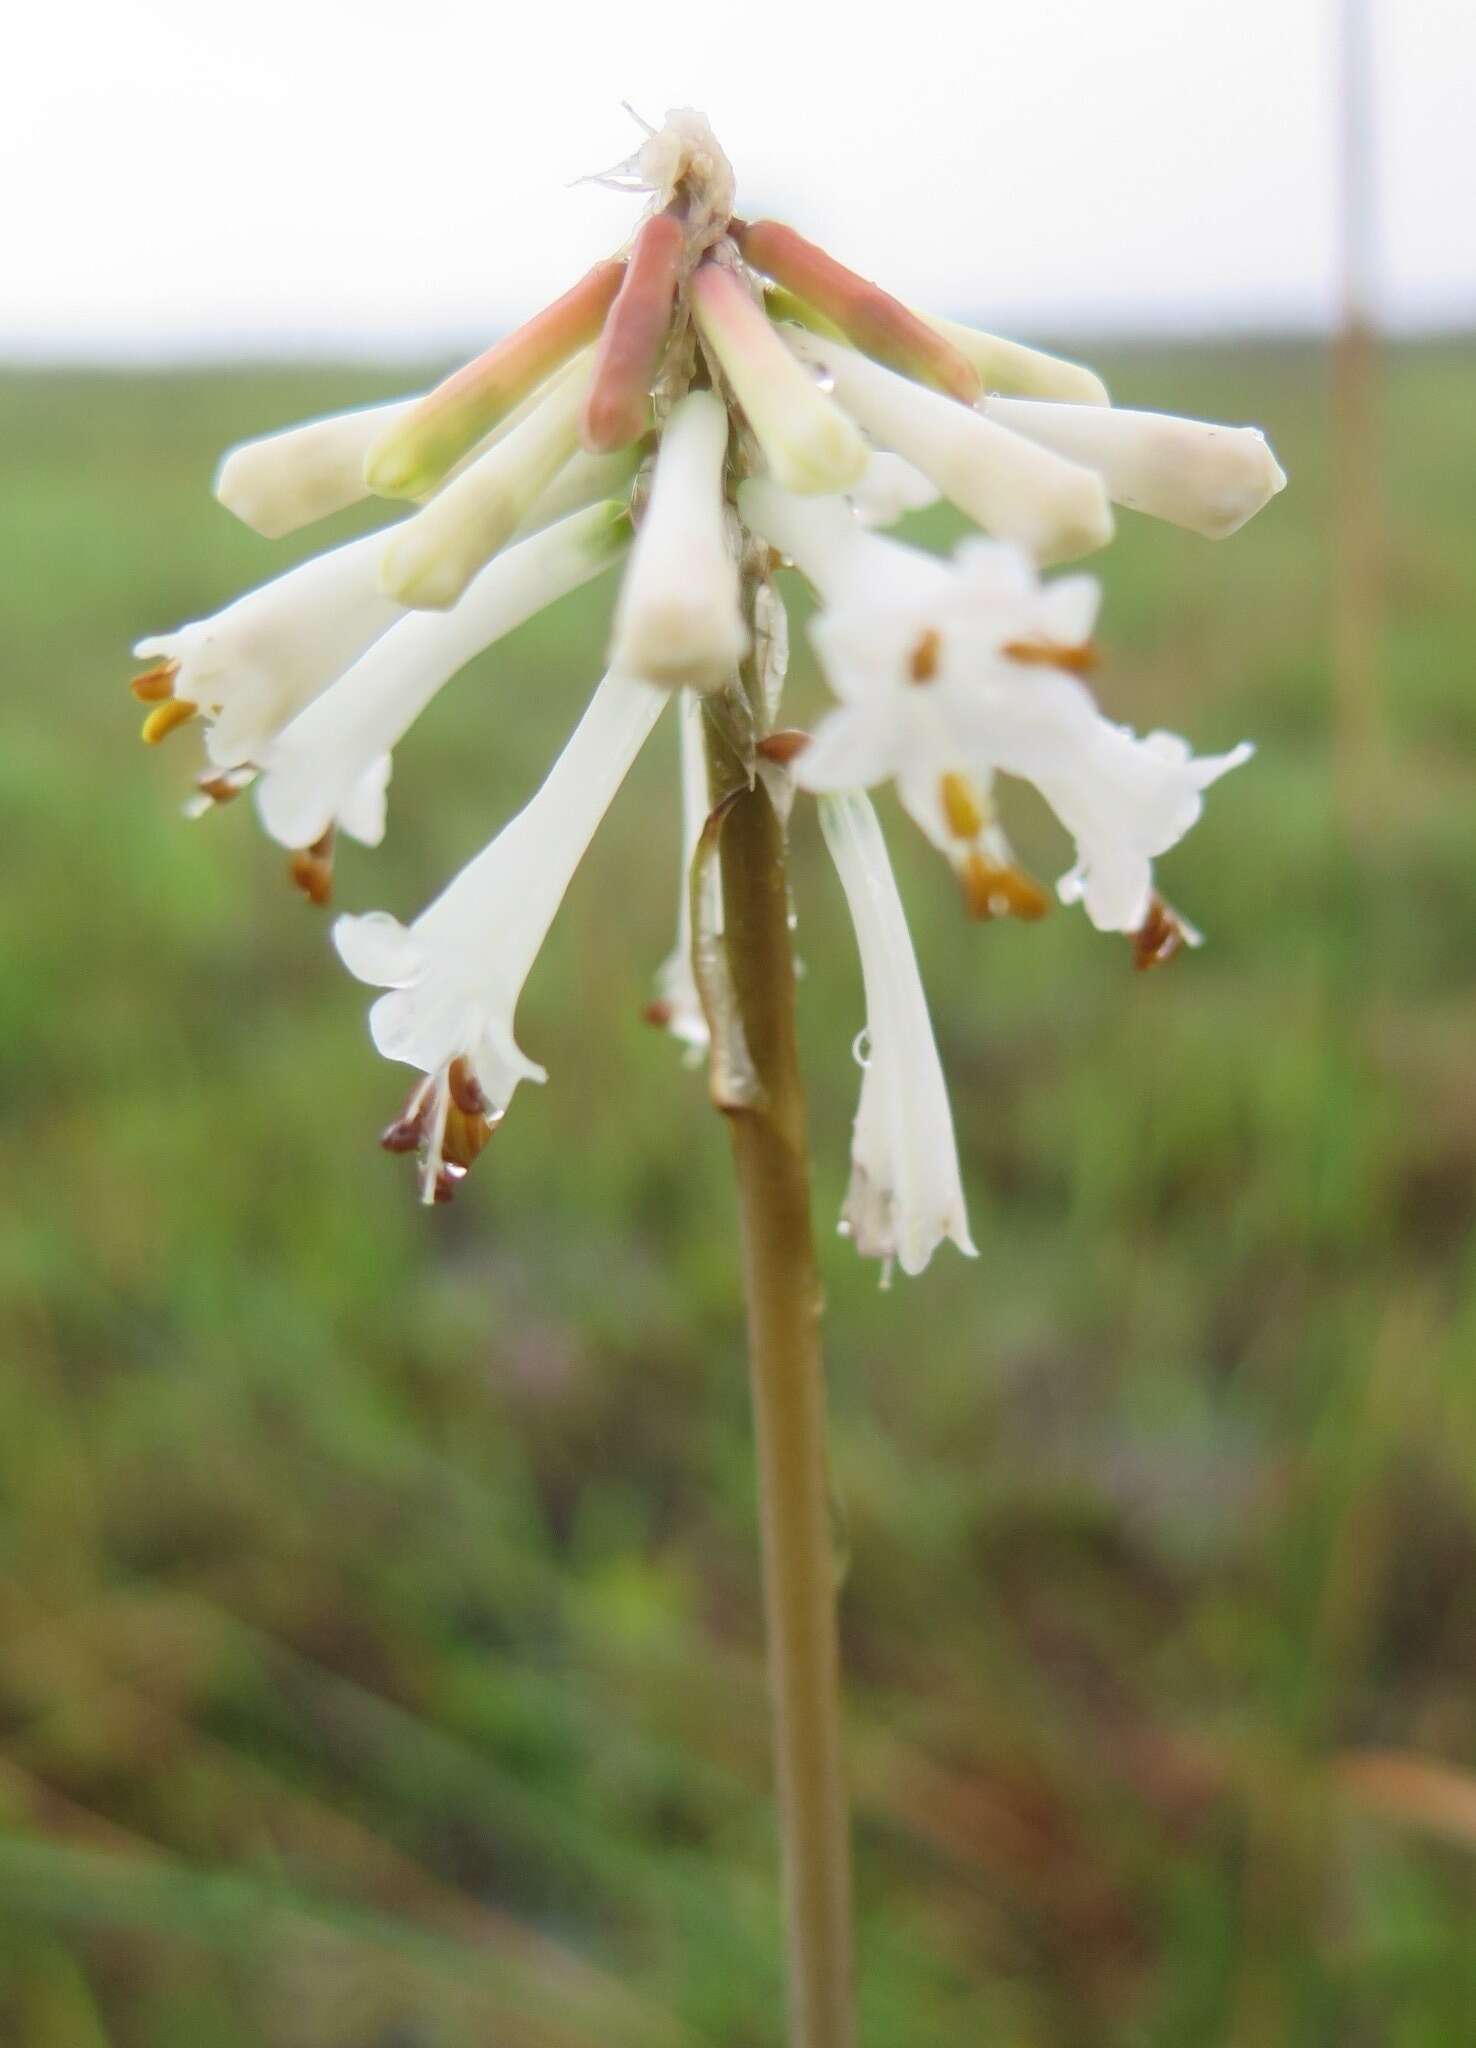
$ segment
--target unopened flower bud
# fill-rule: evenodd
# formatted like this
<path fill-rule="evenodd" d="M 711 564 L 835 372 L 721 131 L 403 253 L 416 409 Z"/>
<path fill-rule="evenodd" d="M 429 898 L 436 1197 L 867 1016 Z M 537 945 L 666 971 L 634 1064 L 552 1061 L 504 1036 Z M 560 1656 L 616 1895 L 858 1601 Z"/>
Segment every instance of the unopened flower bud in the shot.
<path fill-rule="evenodd" d="M 502 341 L 452 375 L 393 424 L 369 449 L 363 474 L 370 490 L 383 497 L 422 498 L 518 403 L 596 338 L 626 271 L 622 261 L 609 261 L 596 265 L 572 289 Z"/>
<path fill-rule="evenodd" d="M 583 446 L 592 453 L 612 453 L 638 440 L 651 421 L 651 390 L 659 373 L 670 330 L 685 243 L 683 225 L 669 213 L 650 217 L 637 234 L 621 287 L 605 321 L 597 349 L 581 427 Z"/>
<path fill-rule="evenodd" d="M 611 662 L 620 671 L 672 687 L 684 685 L 703 692 L 720 686 L 732 678 L 750 639 L 740 609 L 738 564 L 726 530 L 724 475 L 728 437 L 727 409 L 713 392 L 697 390 L 679 402 L 667 420 L 658 451 L 652 490 L 638 532 L 617 608 Z"/>
<path fill-rule="evenodd" d="M 414 609 L 444 610 L 454 605 L 477 572 L 504 546 L 575 451 L 589 368 L 587 359 L 566 370 L 537 408 L 391 535 L 381 559 L 381 585 L 387 595 Z"/>
<path fill-rule="evenodd" d="M 691 288 L 694 315 L 701 334 L 717 358 L 778 481 L 790 490 L 805 494 L 845 491 L 858 480 L 867 465 L 867 447 L 859 431 L 786 347 L 739 277 L 730 269 L 708 261 L 695 272 Z"/>
<path fill-rule="evenodd" d="M 1110 405 L 1108 390 L 1100 377 L 1093 370 L 1068 360 L 950 320 L 926 314 L 919 316 L 972 363 L 986 392 L 1000 392 L 1100 406 Z"/>
<path fill-rule="evenodd" d="M 781 223 L 766 220 L 745 224 L 737 239 L 744 258 L 798 298 L 804 321 L 804 308 L 812 307 L 861 351 L 907 376 L 971 405 L 981 395 L 982 385 L 977 369 L 948 339 L 881 288 L 847 268 L 822 249 Z"/>

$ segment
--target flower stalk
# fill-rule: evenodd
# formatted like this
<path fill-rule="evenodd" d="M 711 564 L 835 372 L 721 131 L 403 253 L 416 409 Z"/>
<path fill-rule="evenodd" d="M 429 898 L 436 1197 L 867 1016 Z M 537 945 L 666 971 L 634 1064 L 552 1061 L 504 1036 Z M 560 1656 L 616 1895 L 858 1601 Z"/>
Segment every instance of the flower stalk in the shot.
<path fill-rule="evenodd" d="M 764 1597 L 786 1912 L 792 2048 L 852 2048 L 854 2037 L 848 1800 L 842 1758 L 837 1600 L 838 1570 L 833 1546 L 820 1326 L 822 1294 L 812 1231 L 805 1103 L 798 1059 L 785 830 L 762 776 L 749 783 L 742 765 L 715 734 L 710 740 L 715 789 L 735 789 L 721 838 L 722 903 L 729 977 L 758 1086 L 750 1104 L 727 1111 L 739 1202 L 756 1448 Z M 762 681 L 752 658 L 742 671 L 754 717 L 763 720 Z M 745 611 L 753 616 L 756 585 L 748 583 Z"/>

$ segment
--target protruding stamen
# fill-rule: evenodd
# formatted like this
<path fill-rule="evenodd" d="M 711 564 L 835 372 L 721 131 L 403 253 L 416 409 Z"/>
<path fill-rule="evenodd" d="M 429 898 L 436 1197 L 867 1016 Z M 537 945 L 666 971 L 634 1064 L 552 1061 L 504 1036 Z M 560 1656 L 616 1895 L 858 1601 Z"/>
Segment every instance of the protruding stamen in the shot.
<path fill-rule="evenodd" d="M 802 729 L 786 728 L 771 733 L 756 741 L 755 751 L 762 758 L 780 766 L 789 766 L 810 744 L 811 735 Z"/>
<path fill-rule="evenodd" d="M 198 705 L 190 700 L 172 696 L 155 704 L 143 722 L 140 735 L 145 745 L 158 745 L 174 731 L 192 720 L 198 713 Z"/>
<path fill-rule="evenodd" d="M 638 440 L 650 421 L 652 387 L 659 373 L 668 338 L 685 245 L 684 227 L 671 213 L 661 213 L 648 219 L 637 234 L 626 271 L 601 333 L 581 425 L 582 444 L 591 453 L 613 453 Z"/>
<path fill-rule="evenodd" d="M 1066 645 L 1043 641 L 1012 641 L 1005 644 L 1001 651 L 1008 658 L 1022 665 L 1052 667 L 1078 676 L 1094 673 L 1099 663 L 1099 651 L 1095 642 L 1088 640 L 1075 645 Z"/>
<path fill-rule="evenodd" d="M 375 494 L 410 499 L 424 495 L 527 394 L 550 377 L 597 336 L 626 273 L 624 261 L 612 260 L 595 265 L 572 289 L 510 335 L 440 384 L 374 444 L 365 461 L 365 479 Z"/>
<path fill-rule="evenodd" d="M 131 679 L 130 688 L 137 701 L 150 705 L 159 704 L 173 697 L 180 664 L 177 660 L 167 659 L 159 662 L 143 673 Z"/>
<path fill-rule="evenodd" d="M 953 344 L 883 289 L 855 273 L 789 227 L 767 219 L 744 226 L 737 239 L 744 258 L 797 296 L 802 308 L 812 307 L 865 353 L 912 378 L 971 405 L 982 395 L 979 372 Z"/>
<path fill-rule="evenodd" d="M 208 771 L 196 777 L 193 794 L 184 805 L 185 816 L 197 819 L 217 808 L 234 800 L 255 778 L 255 768 L 245 767 Z"/>
<path fill-rule="evenodd" d="M 293 852 L 289 865 L 291 880 L 313 905 L 322 908 L 331 901 L 333 875 L 335 830 L 331 826 L 312 846 Z"/>
<path fill-rule="evenodd" d="M 961 872 L 966 902 L 971 915 L 980 920 L 1014 917 L 1027 921 L 1037 921 L 1045 916 L 1050 906 L 1049 895 L 1035 880 L 1018 867 L 996 863 L 975 849 L 969 854 Z"/>
<path fill-rule="evenodd" d="M 703 338 L 718 360 L 779 484 L 802 495 L 845 491 L 859 479 L 867 463 L 867 448 L 860 431 L 786 348 L 764 312 L 732 269 L 710 260 L 697 267 L 691 286 L 693 314 Z"/>
<path fill-rule="evenodd" d="M 467 1117 L 486 1117 L 488 1113 L 487 1098 L 467 1059 L 463 1056 L 452 1060 L 448 1070 L 448 1086 L 453 1104 Z"/>
<path fill-rule="evenodd" d="M 1198 947 L 1202 935 L 1156 892 L 1151 897 L 1147 916 L 1138 930 L 1131 935 L 1133 966 L 1139 973 L 1168 963 L 1187 947 Z"/>

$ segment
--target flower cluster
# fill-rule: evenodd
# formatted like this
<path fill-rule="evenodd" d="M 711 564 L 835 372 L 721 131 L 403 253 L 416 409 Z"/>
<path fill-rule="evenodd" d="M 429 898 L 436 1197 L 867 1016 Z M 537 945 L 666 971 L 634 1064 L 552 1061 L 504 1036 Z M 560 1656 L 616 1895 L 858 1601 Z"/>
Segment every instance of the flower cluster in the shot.
<path fill-rule="evenodd" d="M 383 1143 L 419 1155 L 423 1198 L 448 1199 L 524 1080 L 545 1078 L 513 1036 L 520 991 L 580 858 L 668 698 L 679 698 L 683 847 L 677 947 L 661 968 L 650 1014 L 700 1056 L 712 1022 L 704 963 L 720 943 L 721 909 L 704 831 L 722 798 L 709 761 L 733 757 L 782 793 L 812 791 L 855 924 L 866 996 L 866 1057 L 843 1226 L 861 1252 L 917 1273 L 944 1236 L 971 1252 L 948 1101 L 909 934 L 868 789 L 893 782 L 904 809 L 953 866 L 974 915 L 1040 917 L 1050 898 L 1016 861 L 994 812 L 996 774 L 1032 783 L 1073 838 L 1076 859 L 1056 890 L 1150 965 L 1198 937 L 1155 893 L 1152 863 L 1189 830 L 1208 785 L 1247 757 L 1248 746 L 1201 759 L 1175 734 L 1140 735 L 1103 717 L 1083 679 L 1095 664 L 1096 582 L 1080 573 L 1042 582 L 1040 570 L 1096 550 L 1111 538 L 1116 505 L 1217 537 L 1235 531 L 1285 482 L 1260 433 L 1117 408 L 1087 368 L 909 308 L 784 225 L 736 217 L 732 173 L 704 118 L 678 111 L 605 181 L 650 196 L 632 240 L 547 308 L 424 396 L 307 423 L 231 451 L 219 469 L 217 497 L 261 534 L 278 537 L 372 495 L 402 507 L 399 520 L 307 562 L 213 616 L 139 643 L 148 742 L 199 717 L 207 760 L 192 808 L 203 813 L 253 784 L 262 822 L 314 902 L 329 899 L 337 831 L 374 846 L 382 838 L 393 748 L 445 682 L 526 619 L 626 557 L 611 627 L 607 673 L 539 793 L 408 927 L 384 912 L 338 918 L 333 939 L 351 973 L 384 990 L 370 1012 L 375 1044 L 421 1076 Z M 810 635 L 836 703 L 809 735 L 779 725 L 788 633 L 773 574 L 784 565 L 806 577 L 820 601 Z M 982 531 L 947 560 L 876 530 L 944 497 Z"/>

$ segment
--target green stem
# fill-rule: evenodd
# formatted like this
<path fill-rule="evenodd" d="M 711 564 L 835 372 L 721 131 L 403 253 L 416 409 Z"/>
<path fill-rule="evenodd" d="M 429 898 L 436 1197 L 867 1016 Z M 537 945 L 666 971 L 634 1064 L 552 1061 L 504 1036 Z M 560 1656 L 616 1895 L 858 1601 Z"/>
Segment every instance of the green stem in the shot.
<path fill-rule="evenodd" d="M 728 973 L 759 1086 L 754 1104 L 728 1111 L 739 1198 L 757 1455 L 765 1604 L 789 1951 L 792 2048 L 851 2048 L 855 2038 L 852 1982 L 849 1826 L 841 1747 L 836 1565 L 832 1537 L 820 1330 L 821 1294 L 812 1234 L 805 1109 L 797 1053 L 785 832 L 761 780 L 742 790 L 725 819 L 720 843 Z"/>

